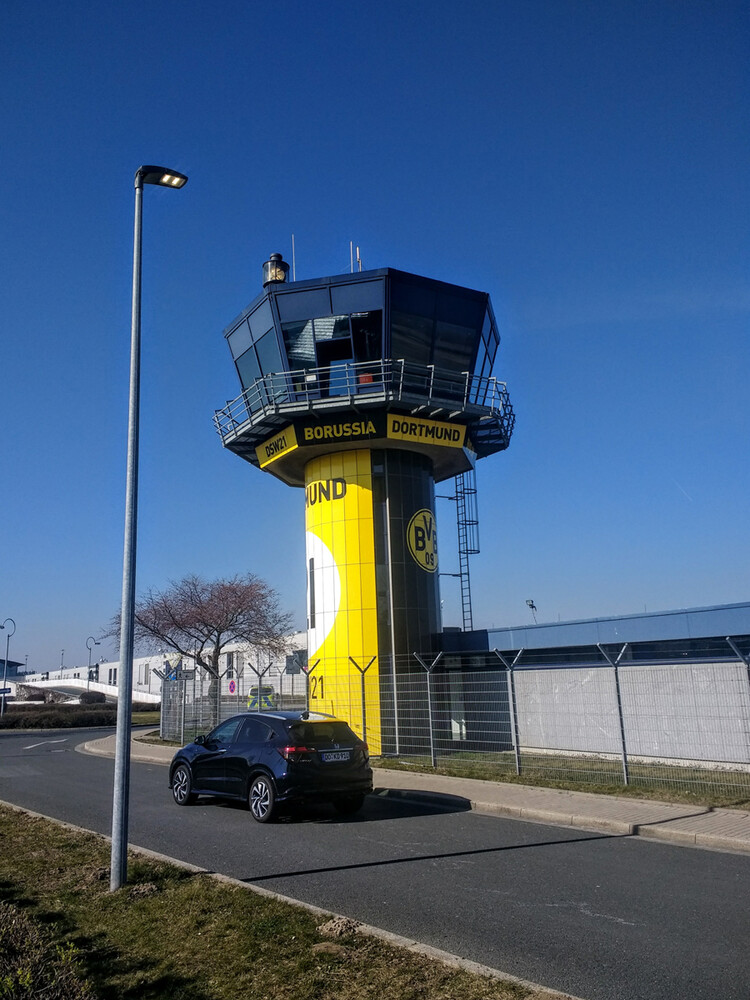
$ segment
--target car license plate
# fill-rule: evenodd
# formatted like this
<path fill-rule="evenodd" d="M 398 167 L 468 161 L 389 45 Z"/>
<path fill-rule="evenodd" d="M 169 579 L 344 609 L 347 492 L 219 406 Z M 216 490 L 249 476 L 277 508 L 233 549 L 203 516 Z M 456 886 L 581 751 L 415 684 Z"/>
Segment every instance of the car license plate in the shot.
<path fill-rule="evenodd" d="M 336 752 L 324 752 L 321 754 L 323 762 L 344 762 L 350 759 L 350 751 L 338 751 Z"/>

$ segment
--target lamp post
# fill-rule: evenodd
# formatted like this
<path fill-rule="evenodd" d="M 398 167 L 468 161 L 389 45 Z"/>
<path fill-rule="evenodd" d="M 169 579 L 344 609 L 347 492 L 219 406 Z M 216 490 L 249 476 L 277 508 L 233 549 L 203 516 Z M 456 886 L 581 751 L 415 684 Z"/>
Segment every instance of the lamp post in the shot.
<path fill-rule="evenodd" d="M 140 368 L 141 257 L 142 201 L 144 184 L 180 188 L 187 183 L 188 177 L 176 171 L 147 164 L 135 172 L 135 209 L 131 324 L 131 347 L 124 545 L 120 638 L 120 668 L 118 674 L 118 699 L 113 806 L 110 888 L 113 892 L 127 882 L 127 843 L 134 629 L 139 430 Z"/>
<path fill-rule="evenodd" d="M 16 627 L 15 621 L 11 618 L 6 618 L 2 625 L 0 625 L 0 629 L 6 630 L 6 646 L 3 676 L 3 689 L 2 698 L 0 702 L 0 716 L 4 715 L 6 702 L 6 695 L 5 691 L 7 679 L 7 674 L 9 651 L 9 641 L 11 636 L 15 633 Z M 9 632 L 6 628 L 8 621 L 13 625 L 13 630 Z"/>
<path fill-rule="evenodd" d="M 86 646 L 88 650 L 88 662 L 87 685 L 87 692 L 90 688 L 91 672 L 91 665 L 92 651 L 93 647 L 88 644 L 91 642 L 97 646 L 101 644 L 92 636 L 88 636 L 86 642 Z"/>

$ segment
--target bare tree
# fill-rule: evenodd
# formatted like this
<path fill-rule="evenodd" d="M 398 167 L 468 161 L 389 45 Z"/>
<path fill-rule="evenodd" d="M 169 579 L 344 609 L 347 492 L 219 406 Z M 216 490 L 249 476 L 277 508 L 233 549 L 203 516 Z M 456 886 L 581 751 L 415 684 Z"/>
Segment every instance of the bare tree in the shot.
<path fill-rule="evenodd" d="M 272 653 L 284 650 L 291 625 L 291 615 L 280 610 L 277 593 L 263 580 L 251 574 L 208 582 L 197 575 L 189 575 L 179 581 L 173 582 L 163 591 L 150 590 L 135 603 L 135 642 L 138 647 L 156 650 L 167 648 L 185 657 L 192 658 L 211 678 L 208 695 L 214 714 L 219 688 L 221 654 L 229 643 L 242 642 L 266 649 Z M 119 640 L 121 615 L 117 613 L 104 631 L 102 637 Z"/>

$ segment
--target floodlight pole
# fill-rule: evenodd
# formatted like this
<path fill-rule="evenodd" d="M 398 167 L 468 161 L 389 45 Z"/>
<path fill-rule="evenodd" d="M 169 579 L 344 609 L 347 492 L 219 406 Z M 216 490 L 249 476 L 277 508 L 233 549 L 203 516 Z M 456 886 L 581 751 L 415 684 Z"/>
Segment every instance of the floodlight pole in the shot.
<path fill-rule="evenodd" d="M 110 890 L 115 891 L 127 881 L 127 853 L 133 658 L 135 607 L 138 477 L 139 444 L 141 272 L 142 252 L 141 245 L 143 184 L 148 183 L 162 186 L 183 187 L 188 177 L 174 171 L 154 166 L 142 166 L 135 173 L 135 198 L 129 407 L 123 572 L 119 651 L 118 694 L 111 855 Z"/>
<path fill-rule="evenodd" d="M 93 636 L 88 636 L 86 642 L 86 646 L 88 650 L 88 662 L 87 685 L 87 691 L 90 691 L 91 671 L 91 665 L 92 651 L 93 647 L 88 644 L 92 641 L 94 645 L 100 645 L 100 642 L 96 640 Z"/>
<path fill-rule="evenodd" d="M 5 690 L 7 683 L 7 677 L 9 650 L 9 641 L 11 636 L 15 634 L 16 624 L 12 618 L 6 618 L 0 628 L 6 631 L 6 645 L 4 665 L 3 676 L 3 691 L 0 702 L 0 717 L 4 714 L 6 703 L 6 695 Z M 10 631 L 5 628 L 9 621 L 12 625 L 14 630 Z"/>

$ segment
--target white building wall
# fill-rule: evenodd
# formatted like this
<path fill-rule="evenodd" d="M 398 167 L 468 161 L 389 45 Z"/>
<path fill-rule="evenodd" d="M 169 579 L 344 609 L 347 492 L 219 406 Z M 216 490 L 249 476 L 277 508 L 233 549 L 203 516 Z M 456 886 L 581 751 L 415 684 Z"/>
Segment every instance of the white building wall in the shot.
<path fill-rule="evenodd" d="M 277 691 L 283 683 L 286 665 L 286 654 L 272 655 L 261 648 L 239 643 L 228 644 L 222 653 L 220 662 L 222 694 L 229 693 L 230 681 L 235 680 L 235 694 L 244 696 L 253 685 L 257 686 L 257 672 L 262 673 L 263 684 L 271 684 Z M 59 690 L 72 695 L 88 690 L 103 692 L 110 701 L 117 698 L 119 661 L 103 661 L 91 667 L 98 667 L 98 681 L 88 681 L 88 666 L 64 668 L 25 675 L 20 683 L 43 689 Z M 182 657 L 176 654 L 154 653 L 133 659 L 132 700 L 157 703 L 161 700 L 162 676 L 168 676 L 176 669 L 194 671 L 196 684 L 207 687 L 210 679 L 204 670 L 196 665 L 193 657 Z M 288 651 L 306 649 L 306 632 L 300 632 L 289 636 Z"/>

